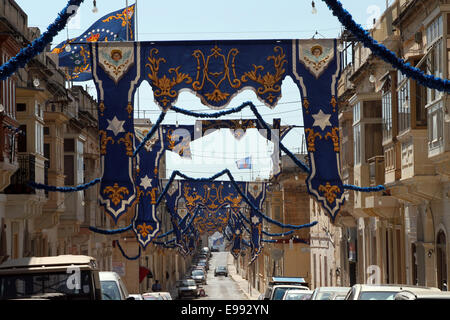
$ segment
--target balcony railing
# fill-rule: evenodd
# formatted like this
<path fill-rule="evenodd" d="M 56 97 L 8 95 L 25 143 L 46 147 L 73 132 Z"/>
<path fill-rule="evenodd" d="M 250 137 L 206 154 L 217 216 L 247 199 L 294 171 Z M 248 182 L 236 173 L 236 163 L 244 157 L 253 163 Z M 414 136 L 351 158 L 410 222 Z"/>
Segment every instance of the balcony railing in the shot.
<path fill-rule="evenodd" d="M 36 194 L 36 190 L 27 184 L 31 181 L 35 181 L 35 155 L 18 155 L 19 169 L 12 175 L 10 185 L 5 189 L 4 194 Z"/>

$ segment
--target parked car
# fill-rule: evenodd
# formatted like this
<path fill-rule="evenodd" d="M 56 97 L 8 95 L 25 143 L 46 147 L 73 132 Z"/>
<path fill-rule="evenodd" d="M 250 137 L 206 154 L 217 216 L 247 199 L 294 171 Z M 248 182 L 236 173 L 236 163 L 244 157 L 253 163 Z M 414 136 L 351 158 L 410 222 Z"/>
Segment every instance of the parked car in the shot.
<path fill-rule="evenodd" d="M 310 300 L 311 297 L 313 292 L 312 290 L 302 290 L 294 289 L 290 289 L 286 291 L 282 299 L 283 300 Z"/>
<path fill-rule="evenodd" d="M 352 286 L 350 290 L 344 300 L 394 300 L 397 293 L 401 292 L 405 290 L 413 289 L 417 292 L 442 292 L 437 288 L 429 287 L 411 286 L 398 284 L 380 285 L 369 285 L 357 284 Z"/>
<path fill-rule="evenodd" d="M 152 301 L 165 300 L 163 296 L 162 294 L 161 296 L 161 292 L 150 292 L 142 294 L 143 300 L 150 301 Z"/>
<path fill-rule="evenodd" d="M 133 298 L 135 300 L 144 300 L 142 294 L 129 294 L 129 298 Z"/>
<path fill-rule="evenodd" d="M 193 278 L 197 284 L 202 284 L 206 285 L 207 284 L 206 273 L 202 270 L 197 269 L 193 270 L 191 276 L 192 276 L 192 280 Z"/>
<path fill-rule="evenodd" d="M 102 292 L 99 275 L 95 258 L 81 255 L 61 255 L 52 257 L 30 257 L 10 260 L 0 265 L 0 300 L 102 300 Z"/>
<path fill-rule="evenodd" d="M 202 260 L 198 262 L 197 265 L 198 266 L 204 267 L 207 272 L 209 269 L 209 265 L 206 261 Z"/>
<path fill-rule="evenodd" d="M 394 299 L 397 300 L 444 300 L 450 299 L 450 292 L 440 291 L 442 292 L 430 291 L 422 291 L 424 290 L 418 291 L 413 289 L 409 289 L 400 292 L 395 295 Z"/>
<path fill-rule="evenodd" d="M 171 295 L 170 292 L 159 292 L 163 297 L 164 300 L 173 300 Z"/>
<path fill-rule="evenodd" d="M 345 297 L 351 288 L 349 287 L 319 287 L 314 290 L 314 291 L 311 297 L 311 300 L 330 300 L 336 293 L 340 293 Z"/>
<path fill-rule="evenodd" d="M 215 268 L 214 275 L 216 278 L 219 275 L 223 275 L 227 277 L 228 277 L 228 270 L 227 266 L 218 266 Z"/>
<path fill-rule="evenodd" d="M 211 252 L 219 252 L 219 247 L 215 246 L 212 246 L 211 248 Z"/>
<path fill-rule="evenodd" d="M 210 251 L 209 247 L 203 247 L 200 252 L 202 254 L 206 254 L 208 256 L 210 255 Z"/>
<path fill-rule="evenodd" d="M 177 281 L 177 285 L 178 297 L 181 298 L 189 296 L 192 297 L 196 297 L 199 295 L 198 288 L 194 279 L 183 279 L 185 280 L 181 280 Z"/>
<path fill-rule="evenodd" d="M 346 294 L 347 293 L 336 292 L 332 294 L 329 298 L 329 300 L 345 300 Z"/>
<path fill-rule="evenodd" d="M 133 300 L 133 298 L 128 296 L 129 294 L 122 280 L 119 275 L 115 272 L 100 272 L 99 274 L 102 291 L 102 296 L 103 300 Z"/>
<path fill-rule="evenodd" d="M 264 300 L 282 300 L 283 297 L 287 290 L 297 289 L 300 290 L 310 290 L 304 278 L 284 277 L 272 277 L 271 281 L 269 281 L 269 284 L 265 292 L 264 296 Z"/>

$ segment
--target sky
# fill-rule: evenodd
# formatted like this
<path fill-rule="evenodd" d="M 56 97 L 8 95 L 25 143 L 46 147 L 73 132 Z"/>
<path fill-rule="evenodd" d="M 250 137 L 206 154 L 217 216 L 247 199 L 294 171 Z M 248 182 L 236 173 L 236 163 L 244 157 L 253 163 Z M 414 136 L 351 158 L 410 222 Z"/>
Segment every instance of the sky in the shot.
<path fill-rule="evenodd" d="M 213 0 L 168 0 L 162 1 L 138 0 L 137 31 L 139 41 L 204 40 L 283 39 L 337 38 L 342 33 L 342 26 L 321 0 L 315 0 L 317 14 L 312 14 L 311 0 L 230 0 L 223 1 Z M 254 130 L 249 131 L 240 141 L 236 141 L 227 130 L 222 130 L 191 144 L 193 160 L 180 159 L 176 154 L 167 153 L 168 176 L 174 168 L 194 177 L 210 176 L 228 167 L 237 180 L 247 180 L 258 177 L 265 179 L 269 177 L 271 162 L 269 158 L 274 144 L 265 140 Z M 80 35 L 98 19 L 110 12 L 126 7 L 127 0 L 97 0 L 98 13 L 92 13 L 93 4 L 92 0 L 85 0 L 69 27 L 62 31 L 54 40 L 52 48 L 61 42 Z M 303 125 L 300 94 L 292 80 L 288 77 L 282 85 L 282 98 L 276 108 L 272 109 L 262 106 L 260 112 L 270 125 L 275 117 L 282 119 L 282 125 Z M 38 27 L 43 31 L 54 21 L 58 13 L 67 5 L 67 0 L 15 0 L 28 16 L 28 26 Z M 386 0 L 341 0 L 342 5 L 353 15 L 355 21 L 366 27 L 370 27 L 374 19 L 378 18 L 386 8 Z M 155 122 L 161 112 L 154 102 L 151 87 L 144 82 L 136 97 L 135 110 L 139 110 L 135 117 L 148 118 Z M 207 110 L 197 97 L 188 92 L 180 94 L 176 106 L 195 111 Z M 294 153 L 301 150 L 303 135 L 302 129 L 293 129 L 283 142 Z M 236 107 L 247 101 L 253 101 L 257 106 L 261 104 L 252 91 L 246 91 L 235 97 L 228 107 Z M 194 124 L 195 119 L 169 112 L 163 124 Z M 252 155 L 253 163 L 253 170 L 238 170 L 234 161 Z M 223 118 L 254 118 L 252 112 L 244 110 L 241 114 Z M 92 82 L 81 83 L 95 97 L 96 93 Z M 129 5 L 133 4 L 135 0 L 128 0 Z M 46 7 L 43 3 L 52 4 Z"/>

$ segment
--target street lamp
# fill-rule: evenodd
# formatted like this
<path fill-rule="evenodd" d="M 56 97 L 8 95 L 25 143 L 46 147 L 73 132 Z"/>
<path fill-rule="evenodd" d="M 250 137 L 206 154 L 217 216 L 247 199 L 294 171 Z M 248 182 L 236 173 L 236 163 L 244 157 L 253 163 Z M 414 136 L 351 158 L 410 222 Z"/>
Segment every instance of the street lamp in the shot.
<path fill-rule="evenodd" d="M 92 11 L 93 13 L 97 13 L 98 11 L 98 9 L 96 5 L 96 0 L 93 0 L 93 7 Z"/>

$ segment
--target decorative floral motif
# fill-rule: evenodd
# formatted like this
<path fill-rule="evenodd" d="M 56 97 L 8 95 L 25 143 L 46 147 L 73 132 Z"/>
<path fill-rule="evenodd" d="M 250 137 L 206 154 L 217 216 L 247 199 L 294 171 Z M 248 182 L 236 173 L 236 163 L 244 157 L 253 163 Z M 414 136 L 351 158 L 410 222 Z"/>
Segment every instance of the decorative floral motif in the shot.
<path fill-rule="evenodd" d="M 333 112 L 336 112 L 336 107 L 338 104 L 337 100 L 335 96 L 332 96 L 331 102 L 330 102 L 333 107 Z"/>
<path fill-rule="evenodd" d="M 99 131 L 100 137 L 100 146 L 101 144 L 100 151 L 101 155 L 106 155 L 107 153 L 107 144 L 111 141 L 113 145 L 115 143 L 114 139 L 112 137 L 108 137 L 107 132 L 103 130 L 101 130 Z"/>
<path fill-rule="evenodd" d="M 322 139 L 322 136 L 318 133 L 315 132 L 314 129 L 310 129 L 308 128 L 304 130 L 307 135 L 308 147 L 308 151 L 311 152 L 315 152 L 316 150 L 315 145 L 315 141 L 317 138 Z"/>
<path fill-rule="evenodd" d="M 338 193 L 339 194 L 341 192 L 340 188 L 337 186 L 332 186 L 328 181 L 324 187 L 324 185 L 320 185 L 318 189 L 321 193 L 322 192 L 330 205 L 333 204 L 336 199 Z"/>
<path fill-rule="evenodd" d="M 165 99 L 160 101 L 163 103 L 163 107 L 167 109 L 169 102 L 172 100 L 166 97 L 173 98 L 177 97 L 178 93 L 174 88 L 175 86 L 180 84 L 184 82 L 188 84 L 192 83 L 192 78 L 188 74 L 180 73 L 180 66 L 173 68 L 169 68 L 169 74 L 174 74 L 173 78 L 168 78 L 166 74 L 162 78 L 158 75 L 160 70 L 160 62 L 166 63 L 166 58 L 156 58 L 153 56 L 158 54 L 159 50 L 155 48 L 150 50 L 150 55 L 148 59 L 149 63 L 145 65 L 150 69 L 150 73 L 148 75 L 149 79 L 152 81 L 152 85 L 157 88 L 154 92 L 155 98 L 164 97 Z"/>
<path fill-rule="evenodd" d="M 325 135 L 325 139 L 328 140 L 328 138 L 331 138 L 333 142 L 335 152 L 340 152 L 339 139 L 339 128 L 335 127 L 336 128 L 332 128 L 332 132 L 331 133 L 329 132 Z"/>
<path fill-rule="evenodd" d="M 133 5 L 129 7 L 124 9 L 122 13 L 119 13 L 113 16 L 108 17 L 105 19 L 101 21 L 104 22 L 109 22 L 112 20 L 121 20 L 122 22 L 122 27 L 123 27 L 127 26 L 129 31 L 130 36 L 130 40 L 133 40 L 134 38 L 133 34 L 133 30 L 131 21 L 135 11 L 135 6 Z"/>
<path fill-rule="evenodd" d="M 151 204 L 156 204 L 157 200 L 156 202 L 158 188 L 156 187 L 154 188 L 153 188 L 149 191 L 147 191 L 146 195 L 149 196 L 150 196 L 151 200 Z"/>
<path fill-rule="evenodd" d="M 275 71 L 275 75 L 268 72 L 264 75 L 260 75 L 259 71 L 264 71 L 264 67 L 260 65 L 260 66 L 253 65 L 254 69 L 253 71 L 247 72 L 241 77 L 241 81 L 245 83 L 250 79 L 262 85 L 257 91 L 260 95 L 266 94 L 268 92 L 272 92 L 277 93 L 281 91 L 281 82 L 286 72 L 284 65 L 288 63 L 286 56 L 281 47 L 278 46 L 274 48 L 274 53 L 280 53 L 276 56 L 274 55 L 267 58 L 268 61 L 273 60 Z M 268 98 L 270 103 L 273 103 L 275 97 L 271 94 Z"/>
<path fill-rule="evenodd" d="M 145 223 L 142 224 L 137 226 L 136 228 L 142 237 L 143 238 L 145 239 L 154 229 L 151 225 L 148 225 Z"/>
<path fill-rule="evenodd" d="M 133 157 L 133 143 L 134 135 L 131 133 L 127 133 L 124 138 L 119 139 L 118 142 L 120 144 L 124 143 L 126 147 L 126 152 L 127 156 L 132 157 Z"/>
<path fill-rule="evenodd" d="M 116 206 L 124 199 L 123 195 L 127 195 L 129 194 L 129 190 L 125 187 L 119 187 L 118 183 L 115 183 L 113 187 L 109 186 L 104 189 L 104 194 L 107 194 L 109 199 L 111 199 L 112 203 Z"/>

